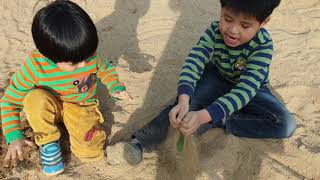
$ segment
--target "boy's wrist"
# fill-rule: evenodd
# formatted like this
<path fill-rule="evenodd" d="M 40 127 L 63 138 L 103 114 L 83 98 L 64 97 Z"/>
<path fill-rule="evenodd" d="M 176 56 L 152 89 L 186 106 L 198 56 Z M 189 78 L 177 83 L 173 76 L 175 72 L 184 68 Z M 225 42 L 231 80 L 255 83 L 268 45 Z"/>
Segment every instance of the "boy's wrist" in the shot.
<path fill-rule="evenodd" d="M 225 119 L 226 115 L 226 113 L 224 109 L 223 109 L 221 105 L 216 102 L 213 103 L 206 108 L 206 110 L 210 115 L 213 123 L 215 123 L 224 119 Z"/>
<path fill-rule="evenodd" d="M 181 94 L 178 99 L 178 103 L 188 103 L 189 105 L 190 100 L 190 96 L 186 94 Z"/>
<path fill-rule="evenodd" d="M 16 131 L 9 132 L 9 133 L 5 135 L 5 137 L 7 144 L 11 144 L 10 143 L 19 139 L 23 139 L 24 137 L 22 130 L 14 130 Z"/>
<path fill-rule="evenodd" d="M 178 94 L 179 96 L 183 94 L 189 95 L 190 98 L 193 93 L 193 88 L 191 86 L 184 84 L 180 84 L 182 85 L 178 85 L 178 90 L 177 88 Z"/>
<path fill-rule="evenodd" d="M 210 114 L 206 109 L 203 109 L 199 111 L 201 117 L 200 121 L 201 125 L 207 123 L 211 122 L 212 120 L 212 118 Z"/>

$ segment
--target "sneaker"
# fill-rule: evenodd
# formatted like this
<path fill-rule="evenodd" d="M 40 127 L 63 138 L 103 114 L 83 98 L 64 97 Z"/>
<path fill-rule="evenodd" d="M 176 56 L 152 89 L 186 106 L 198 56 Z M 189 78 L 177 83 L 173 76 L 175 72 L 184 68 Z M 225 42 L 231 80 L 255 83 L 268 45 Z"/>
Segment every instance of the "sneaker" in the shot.
<path fill-rule="evenodd" d="M 43 173 L 50 176 L 59 174 L 63 172 L 64 170 L 64 165 L 61 151 L 60 144 L 56 142 L 53 142 L 40 146 L 40 153 L 42 168 Z"/>
<path fill-rule="evenodd" d="M 117 165 L 125 163 L 127 163 L 131 165 L 136 165 L 140 163 L 142 161 L 143 157 L 143 147 L 141 143 L 135 138 L 134 138 L 129 142 L 121 142 L 114 144 L 116 145 L 108 146 L 106 150 L 106 151 L 109 164 L 113 165 Z"/>

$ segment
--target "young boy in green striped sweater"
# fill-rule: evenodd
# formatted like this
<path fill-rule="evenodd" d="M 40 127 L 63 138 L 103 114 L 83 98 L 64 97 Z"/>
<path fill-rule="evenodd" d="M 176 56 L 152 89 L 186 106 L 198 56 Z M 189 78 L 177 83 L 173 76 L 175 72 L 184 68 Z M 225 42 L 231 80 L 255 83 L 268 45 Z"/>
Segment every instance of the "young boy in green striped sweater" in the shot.
<path fill-rule="evenodd" d="M 114 66 L 103 57 L 96 53 L 98 42 L 96 27 L 86 12 L 75 3 L 65 0 L 57 0 L 39 10 L 33 19 L 32 32 L 34 42 L 38 50 L 30 53 L 20 70 L 15 73 L 0 102 L 3 133 L 9 145 L 4 164 L 8 166 L 10 162 L 15 164 L 17 159 L 23 160 L 22 150 L 24 145 L 33 146 L 33 142 L 24 139 L 23 133 L 20 124 L 20 117 L 19 113 L 23 110 L 34 133 L 36 143 L 40 148 L 40 152 L 43 174 L 54 175 L 63 172 L 64 168 L 60 145 L 58 141 L 61 135 L 56 123 L 63 122 L 70 136 L 71 151 L 81 160 L 86 162 L 101 159 L 104 155 L 103 147 L 105 143 L 106 137 L 104 130 L 100 125 L 104 120 L 99 109 L 96 95 L 98 78 L 107 86 L 110 95 L 117 99 L 130 99 L 123 84 L 119 82 L 119 78 Z"/>
<path fill-rule="evenodd" d="M 271 36 L 264 27 L 268 22 L 274 9 L 280 4 L 280 0 L 220 0 L 221 6 L 220 20 L 212 23 L 189 54 L 182 68 L 178 84 L 178 96 L 176 104 L 168 107 L 164 110 L 152 121 L 134 134 L 134 138 L 128 145 L 134 148 L 130 148 L 137 157 L 130 158 L 137 164 L 142 160 L 142 150 L 150 145 L 160 143 L 166 136 L 169 124 L 186 136 L 196 133 L 200 134 L 211 128 L 218 127 L 224 128 L 226 132 L 237 136 L 253 138 L 281 138 L 290 137 L 296 128 L 296 122 L 285 106 L 271 93 L 269 86 L 269 70 L 272 59 L 273 49 L 273 42 Z"/>

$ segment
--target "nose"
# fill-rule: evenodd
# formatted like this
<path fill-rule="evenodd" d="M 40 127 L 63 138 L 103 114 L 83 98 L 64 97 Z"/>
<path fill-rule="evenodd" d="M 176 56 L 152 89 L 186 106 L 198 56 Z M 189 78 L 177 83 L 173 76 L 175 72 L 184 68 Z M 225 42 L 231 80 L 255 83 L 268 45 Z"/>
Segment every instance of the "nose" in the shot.
<path fill-rule="evenodd" d="M 239 33 L 239 29 L 237 25 L 231 25 L 230 29 L 229 27 L 229 32 L 231 35 L 235 35 Z"/>

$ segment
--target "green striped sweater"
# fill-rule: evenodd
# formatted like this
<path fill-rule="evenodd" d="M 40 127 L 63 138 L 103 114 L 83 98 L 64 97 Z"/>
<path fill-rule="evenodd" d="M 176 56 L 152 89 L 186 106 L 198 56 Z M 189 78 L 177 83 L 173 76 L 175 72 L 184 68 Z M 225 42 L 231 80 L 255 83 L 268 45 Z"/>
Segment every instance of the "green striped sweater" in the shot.
<path fill-rule="evenodd" d="M 121 91 L 125 90 L 124 85 L 119 82 L 119 78 L 114 66 L 104 58 L 96 54 L 86 60 L 87 61 L 86 66 L 71 72 L 64 71 L 58 68 L 56 64 L 36 51 L 30 54 L 26 59 L 20 70 L 15 73 L 12 78 L 10 84 L 7 88 L 0 102 L 2 125 L 2 131 L 8 143 L 24 137 L 20 125 L 20 113 L 23 107 L 23 100 L 26 94 L 35 88 L 41 88 L 46 90 L 56 96 L 59 100 L 69 102 L 92 102 L 96 100 L 97 78 L 101 79 L 102 83 L 106 85 L 110 94 L 116 91 Z"/>
<path fill-rule="evenodd" d="M 234 112 L 241 109 L 243 107 L 255 96 L 262 84 L 268 83 L 269 67 L 272 59 L 273 47 L 273 43 L 271 38 L 267 31 L 263 28 L 261 28 L 253 39 L 246 43 L 237 47 L 230 47 L 225 44 L 221 33 L 219 29 L 219 22 L 216 21 L 211 24 L 201 37 L 197 44 L 191 51 L 187 57 L 181 71 L 178 86 L 178 94 L 188 94 L 191 98 L 198 80 L 200 79 L 206 65 L 210 62 L 215 65 L 219 73 L 226 80 L 234 83 L 233 88 L 226 94 L 218 98 L 210 105 L 206 108 L 211 116 L 213 122 L 224 120 Z"/>

